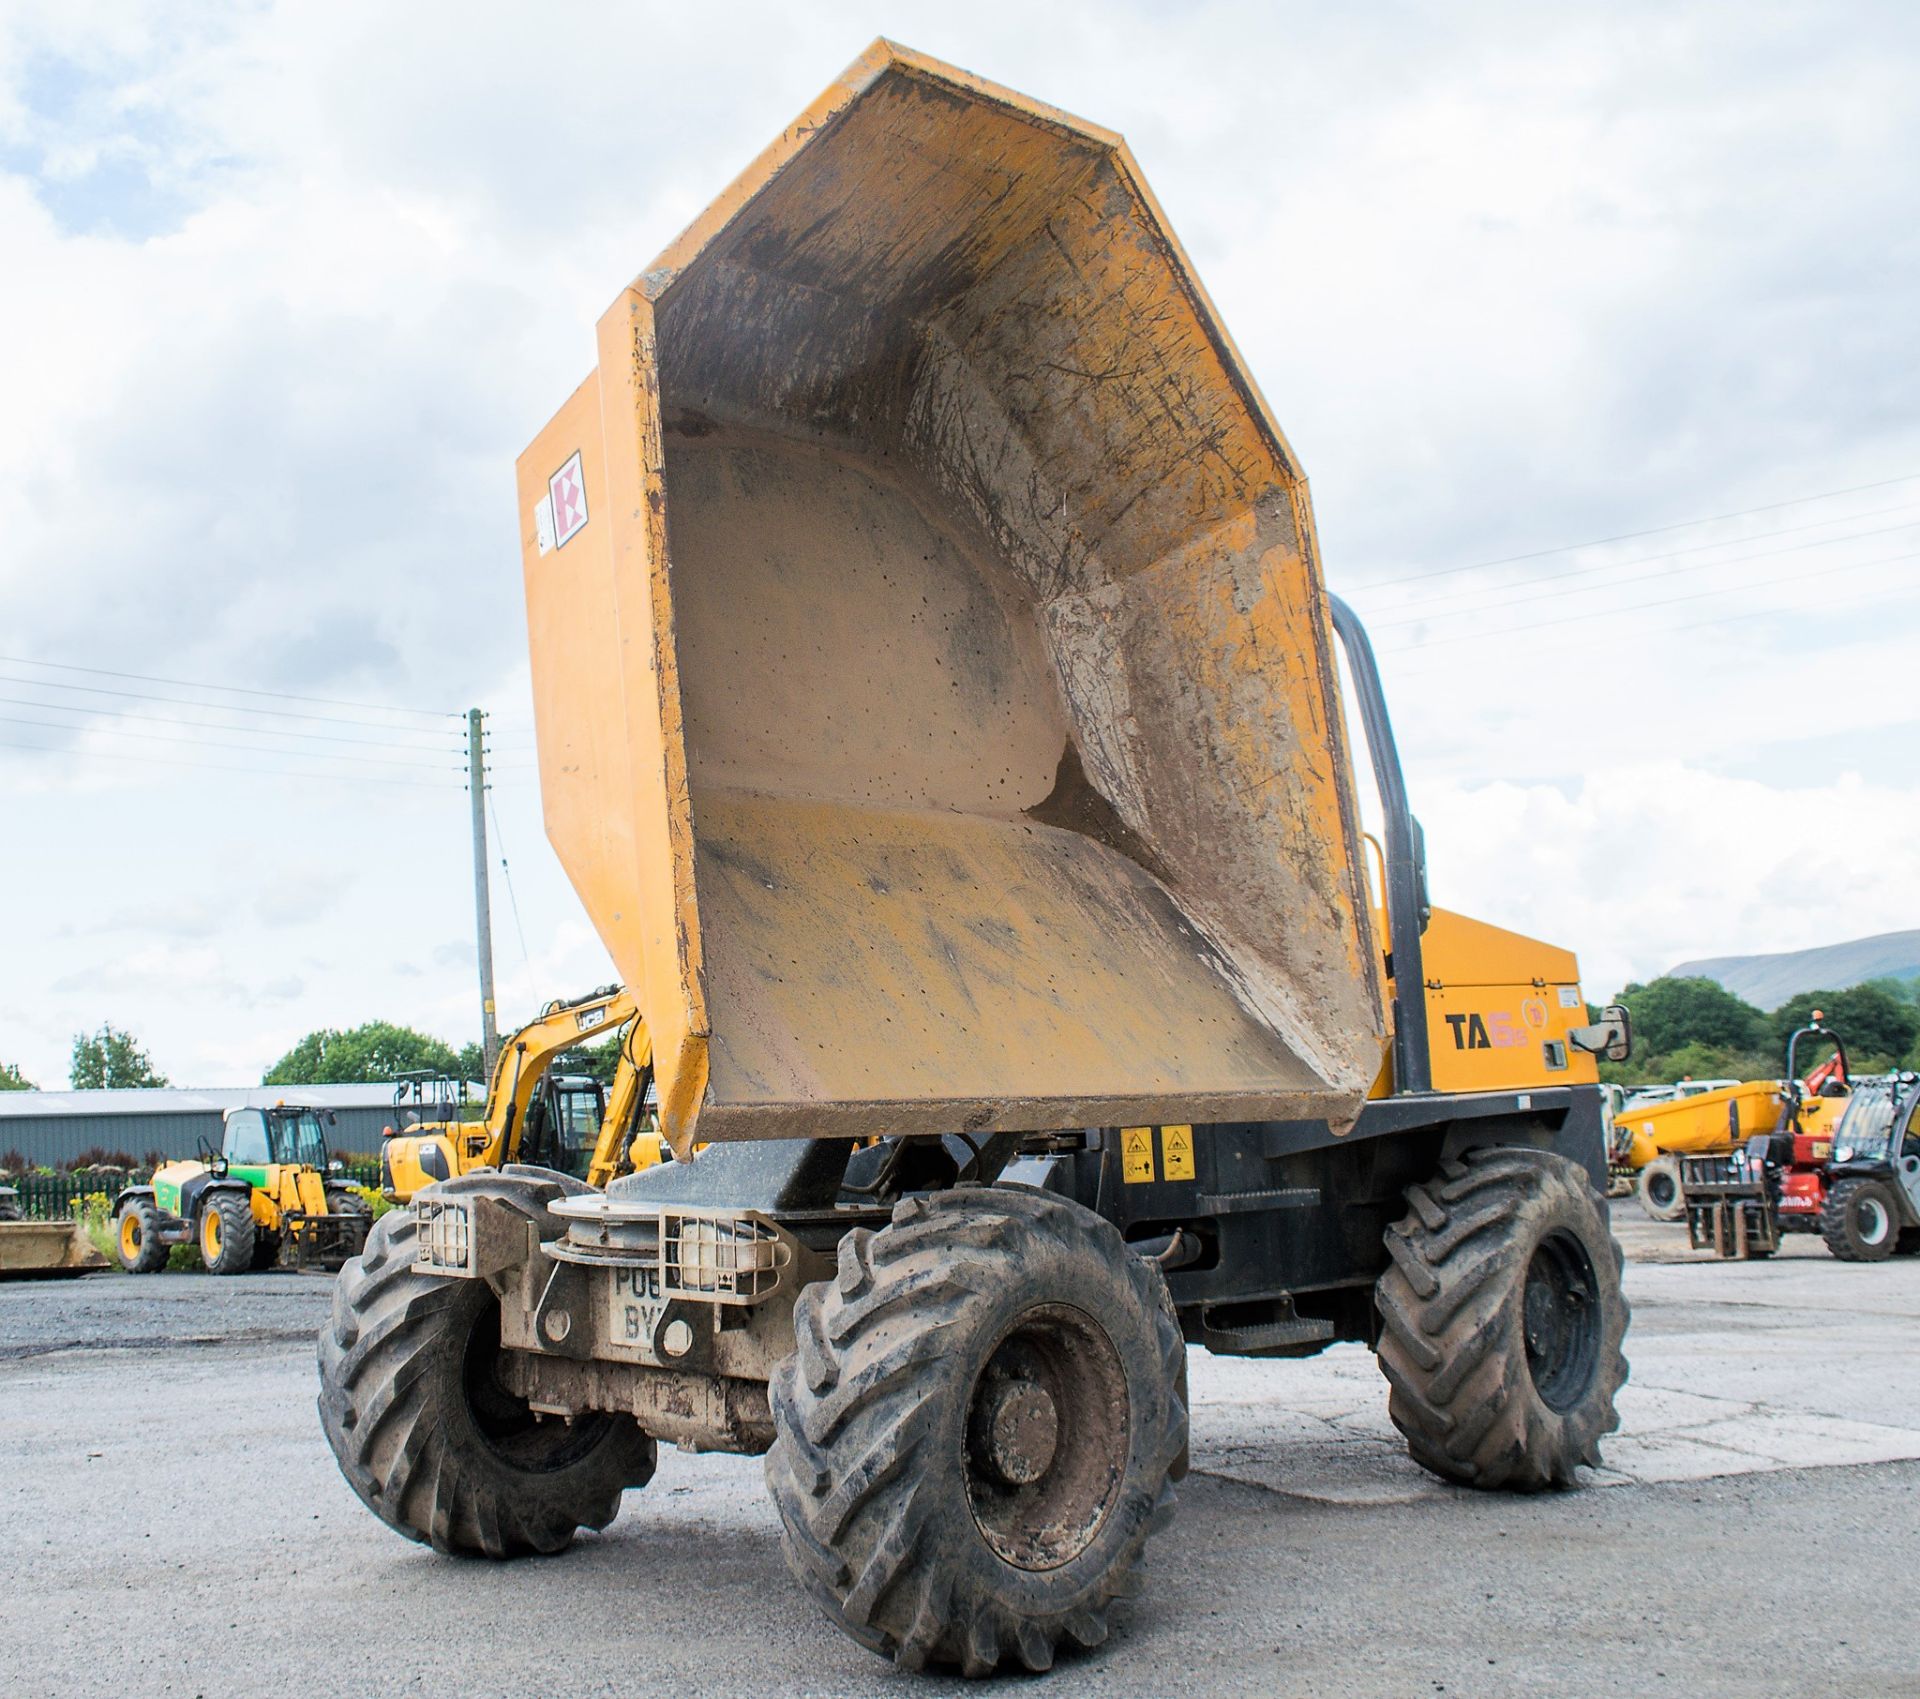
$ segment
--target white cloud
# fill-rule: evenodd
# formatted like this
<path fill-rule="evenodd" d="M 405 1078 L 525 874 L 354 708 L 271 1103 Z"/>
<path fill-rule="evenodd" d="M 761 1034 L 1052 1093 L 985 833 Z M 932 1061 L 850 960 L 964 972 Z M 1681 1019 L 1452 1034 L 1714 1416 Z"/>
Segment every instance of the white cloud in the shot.
<path fill-rule="evenodd" d="M 1543 928 L 1550 940 L 1578 949 L 1589 995 L 1598 1001 L 1633 979 L 1649 979 L 1684 960 L 1726 952 L 1728 939 L 1754 951 L 1794 950 L 1882 931 L 1909 917 L 1920 882 L 1920 794 L 1911 785 L 1881 786 L 1850 772 L 1824 783 L 1766 783 L 1726 777 L 1678 760 L 1615 767 L 1563 787 L 1505 782 L 1431 787 L 1421 799 L 1434 901 L 1500 924 Z"/>
<path fill-rule="evenodd" d="M 1912 562 L 1863 565 L 1920 533 L 1680 574 L 1659 548 L 1743 536 L 1913 498 L 1920 485 L 1642 542 L 1390 588 L 1402 575 L 1920 472 L 1910 378 L 1920 361 L 1919 15 L 1900 5 L 1616 8 L 1029 5 L 901 3 L 885 23 L 904 40 L 1126 132 L 1312 477 L 1329 578 L 1378 623 L 1387 682 L 1443 899 L 1582 949 L 1593 986 L 1696 954 L 1767 948 L 1910 925 Z M 511 460 L 589 367 L 598 311 L 872 35 L 870 9 L 848 1 L 811 7 L 272 5 L 178 11 L 77 2 L 0 6 L 0 318 L 11 327 L 0 426 L 0 654 L 322 698 L 492 710 L 497 790 L 528 954 L 499 879 L 493 894 L 504 1019 L 610 976 L 542 836 L 532 764 Z M 249 1079 L 309 1028 L 385 1016 L 463 1039 L 477 1024 L 458 721 L 253 697 L 254 716 L 102 694 L 171 687 L 0 662 L 0 691 L 53 707 L 0 707 L 0 852 L 10 889 L 37 893 L 0 962 L 0 1054 L 57 1078 L 73 1033 L 109 1017 L 134 1027 L 175 1078 Z M 1544 570 L 1605 568 L 1532 603 Z M 1713 591 L 1695 604 L 1631 611 L 1668 589 Z M 91 934 L 111 914 L 130 928 L 118 958 Z M 158 955 L 169 915 L 206 929 Z M 1843 836 L 1807 824 L 1830 808 L 1852 823 Z M 70 749 L 58 767 L 9 744 Z"/>

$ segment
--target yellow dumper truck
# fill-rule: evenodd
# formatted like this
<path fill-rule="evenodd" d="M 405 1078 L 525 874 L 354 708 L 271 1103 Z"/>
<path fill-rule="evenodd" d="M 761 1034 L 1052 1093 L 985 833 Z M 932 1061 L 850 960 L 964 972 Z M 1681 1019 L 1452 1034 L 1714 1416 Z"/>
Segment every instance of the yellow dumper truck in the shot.
<path fill-rule="evenodd" d="M 761 1455 L 795 1576 L 850 1637 L 906 1666 L 1047 1668 L 1058 1649 L 1097 1645 L 1169 1514 L 1187 1455 L 1186 1349 L 1286 1359 L 1352 1340 L 1376 1349 L 1412 1456 L 1445 1479 L 1490 1490 L 1571 1487 L 1614 1425 L 1627 1313 L 1601 1192 L 1607 1173 L 1594 1054 L 1624 1050 L 1624 1017 L 1589 1024 L 1569 953 L 1432 908 L 1378 676 L 1360 624 L 1324 589 L 1305 477 L 1120 137 L 882 41 L 798 117 L 600 319 L 598 364 L 518 463 L 542 791 L 549 836 L 648 1026 L 670 1160 L 594 1190 L 526 1166 L 446 1180 L 385 1217 L 341 1280 L 320 1350 L 322 1424 L 348 1481 L 375 1514 L 408 1538 L 493 1557 L 558 1550 L 652 1475 L 657 1441 Z M 1343 647 L 1387 825 L 1373 898 L 1335 667 Z"/>

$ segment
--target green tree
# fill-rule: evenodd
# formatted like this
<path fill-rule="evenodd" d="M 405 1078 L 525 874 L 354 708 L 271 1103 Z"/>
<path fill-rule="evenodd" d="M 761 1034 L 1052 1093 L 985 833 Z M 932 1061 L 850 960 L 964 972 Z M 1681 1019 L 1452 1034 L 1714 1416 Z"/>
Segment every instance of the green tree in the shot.
<path fill-rule="evenodd" d="M 461 1080 L 487 1083 L 488 1079 L 483 1046 L 477 1040 L 463 1045 L 457 1055 L 456 1072 Z"/>
<path fill-rule="evenodd" d="M 75 1035 L 69 1074 L 73 1089 L 131 1089 L 164 1087 L 170 1082 L 154 1069 L 150 1059 L 131 1034 L 103 1023 L 96 1033 Z"/>
<path fill-rule="evenodd" d="M 459 1077 L 461 1059 L 445 1042 L 406 1027 L 373 1020 L 351 1030 L 324 1029 L 308 1034 L 262 1076 L 264 1085 L 333 1084 L 390 1081 L 403 1072 L 432 1068 Z"/>
<path fill-rule="evenodd" d="M 1809 1023 L 1816 1008 L 1823 1012 L 1824 1024 L 1837 1033 L 1846 1047 L 1850 1060 L 1860 1067 L 1884 1067 L 1910 1055 L 1920 1037 L 1920 1010 L 1880 982 L 1869 981 L 1843 990 L 1805 992 L 1791 998 L 1769 1017 L 1776 1043 L 1783 1051 L 1791 1032 Z M 1824 1050 L 1809 1052 L 1816 1061 Z M 1803 1055 L 1800 1065 L 1810 1065 Z"/>
<path fill-rule="evenodd" d="M 9 1091 L 33 1091 L 39 1089 L 35 1083 L 27 1079 L 17 1066 L 0 1061 L 0 1090 Z"/>
<path fill-rule="evenodd" d="M 1636 1053 L 1649 1058 L 1665 1056 L 1690 1044 L 1744 1052 L 1768 1047 L 1768 1019 L 1762 1012 L 1706 977 L 1662 977 L 1646 984 L 1631 984 L 1615 999 L 1628 1007 L 1632 1020 Z"/>

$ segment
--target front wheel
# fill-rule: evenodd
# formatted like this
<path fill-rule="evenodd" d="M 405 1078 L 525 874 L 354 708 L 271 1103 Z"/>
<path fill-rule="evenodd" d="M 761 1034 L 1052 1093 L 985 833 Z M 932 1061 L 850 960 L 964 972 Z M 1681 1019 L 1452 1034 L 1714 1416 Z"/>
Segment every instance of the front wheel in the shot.
<path fill-rule="evenodd" d="M 1391 1386 L 1390 1413 L 1416 1461 L 1443 1478 L 1480 1488 L 1528 1491 L 1575 1486 L 1579 1464 L 1599 1466 L 1599 1440 L 1619 1425 L 1614 1399 L 1628 1372 L 1621 1347 L 1630 1314 L 1621 1287 L 1622 1259 L 1600 1199 L 1580 1167 L 1557 1154 L 1498 1146 L 1445 1163 L 1437 1179 L 1408 1189 L 1409 1214 L 1385 1235 L 1392 1263 L 1375 1288 L 1382 1330 L 1378 1358 Z"/>
<path fill-rule="evenodd" d="M 117 1259 L 127 1273 L 145 1274 L 156 1272 L 166 1265 L 170 1249 L 160 1240 L 160 1221 L 157 1206 L 147 1197 L 133 1197 L 122 1204 L 116 1219 L 115 1244 Z"/>
<path fill-rule="evenodd" d="M 1681 1185 L 1679 1159 L 1672 1155 L 1662 1155 L 1642 1169 L 1636 1184 L 1636 1194 L 1643 1212 L 1657 1222 L 1668 1223 L 1680 1220 L 1686 1215 L 1686 1204 Z"/>
<path fill-rule="evenodd" d="M 1856 1177 L 1840 1180 L 1829 1189 L 1821 1213 L 1821 1233 L 1833 1257 L 1852 1262 L 1878 1262 L 1894 1254 L 1901 1235 L 1898 1203 L 1891 1186 L 1875 1178 Z"/>
<path fill-rule="evenodd" d="M 401 1207 L 376 1222 L 361 1256 L 348 1261 L 335 1284 L 332 1317 L 317 1341 L 322 1429 L 350 1486 L 375 1515 L 405 1537 L 450 1553 L 501 1558 L 563 1550 L 581 1527 L 599 1530 L 613 1520 L 625 1488 L 644 1486 L 654 1473 L 657 1448 L 630 1417 L 599 1413 L 574 1419 L 543 1418 L 501 1384 L 498 1299 L 485 1281 L 416 1273 L 417 1216 Z M 491 1173 L 481 1178 L 490 1195 L 508 1194 L 538 1221 L 558 1189 Z"/>
<path fill-rule="evenodd" d="M 1067 1200 L 1021 1187 L 970 1188 L 901 1203 L 883 1230 L 854 1229 L 841 1241 L 837 1278 L 806 1288 L 795 1307 L 796 1353 L 777 1369 L 770 1389 L 777 1438 L 765 1464 L 791 1570 L 850 1638 L 908 1668 L 957 1663 L 969 1677 L 988 1675 L 1009 1655 L 1035 1671 L 1049 1668 L 1060 1643 L 1087 1649 L 1105 1640 L 1112 1603 L 1135 1592 L 1146 1539 L 1169 1519 L 1188 1426 L 1181 1379 L 1185 1349 L 1158 1273 L 1127 1248 L 1112 1225 Z"/>
<path fill-rule="evenodd" d="M 250 1271 L 255 1247 L 256 1229 L 249 1195 L 239 1191 L 218 1191 L 206 1200 L 200 1215 L 198 1241 L 201 1258 L 208 1272 L 217 1275 L 233 1275 Z"/>

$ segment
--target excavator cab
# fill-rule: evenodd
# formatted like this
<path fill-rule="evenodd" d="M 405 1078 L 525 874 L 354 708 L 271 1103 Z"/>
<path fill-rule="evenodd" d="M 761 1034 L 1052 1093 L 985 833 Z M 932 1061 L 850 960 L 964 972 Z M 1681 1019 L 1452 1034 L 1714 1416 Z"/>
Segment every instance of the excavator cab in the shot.
<path fill-rule="evenodd" d="M 599 1080 L 587 1075 L 547 1073 L 528 1107 L 517 1160 L 585 1179 L 592 1161 L 606 1114 L 606 1092 Z"/>

